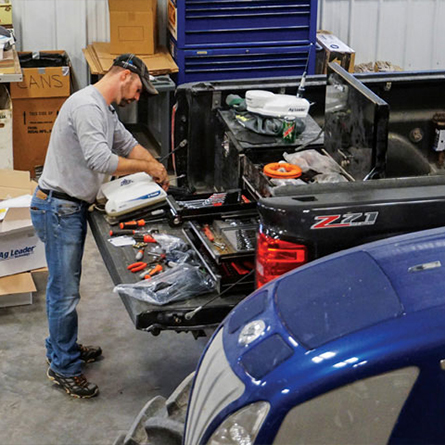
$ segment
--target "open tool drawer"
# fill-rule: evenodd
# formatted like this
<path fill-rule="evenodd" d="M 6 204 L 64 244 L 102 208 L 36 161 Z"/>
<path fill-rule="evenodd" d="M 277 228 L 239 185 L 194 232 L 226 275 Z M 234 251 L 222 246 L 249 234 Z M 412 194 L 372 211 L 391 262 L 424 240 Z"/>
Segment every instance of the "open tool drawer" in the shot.
<path fill-rule="evenodd" d="M 241 158 L 243 187 L 247 190 L 254 196 L 256 200 L 276 196 L 289 196 L 296 193 L 302 193 L 307 185 L 321 183 L 328 173 L 321 176 L 317 170 L 311 168 L 303 171 L 300 177 L 296 180 L 278 180 L 267 176 L 264 172 L 264 167 L 269 164 L 284 161 L 284 155 L 288 151 L 280 149 L 273 149 L 275 150 L 264 151 L 247 150 Z M 355 179 L 350 175 L 322 148 L 314 148 L 312 152 L 315 155 L 320 155 L 323 162 L 332 165 L 336 171 L 331 174 L 331 180 L 334 173 L 336 182 L 350 182 Z M 307 157 L 311 154 L 307 152 L 302 155 Z M 335 182 L 326 181 L 330 183 L 334 186 Z"/>
<path fill-rule="evenodd" d="M 183 233 L 200 258 L 208 271 L 216 281 L 219 294 L 223 292 L 230 287 L 240 291 L 253 291 L 254 278 L 253 274 L 256 243 L 256 236 L 258 228 L 258 219 L 256 213 L 246 212 L 245 215 L 234 218 L 219 218 L 211 220 L 189 221 L 184 224 Z"/>
<path fill-rule="evenodd" d="M 252 195 L 247 191 L 237 189 L 223 192 L 194 194 L 180 199 L 176 199 L 170 195 L 167 196 L 167 201 L 169 208 L 169 220 L 172 226 L 178 226 L 187 220 L 196 219 L 206 219 L 223 215 L 227 217 L 234 216 L 247 211 L 255 212 L 256 205 L 256 201 Z"/>

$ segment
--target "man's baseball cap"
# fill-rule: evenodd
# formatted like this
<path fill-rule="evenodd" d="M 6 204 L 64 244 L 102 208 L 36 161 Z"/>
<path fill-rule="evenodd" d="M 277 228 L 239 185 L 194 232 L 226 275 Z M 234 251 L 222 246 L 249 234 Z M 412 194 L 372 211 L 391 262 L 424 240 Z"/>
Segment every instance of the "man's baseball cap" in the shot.
<path fill-rule="evenodd" d="M 149 94 L 157 96 L 158 92 L 152 84 L 149 79 L 149 72 L 144 62 L 139 58 L 135 55 L 130 53 L 126 53 L 119 56 L 115 58 L 113 62 L 113 66 L 118 66 L 129 70 L 134 73 L 138 74 L 141 80 L 142 84 L 144 88 Z"/>

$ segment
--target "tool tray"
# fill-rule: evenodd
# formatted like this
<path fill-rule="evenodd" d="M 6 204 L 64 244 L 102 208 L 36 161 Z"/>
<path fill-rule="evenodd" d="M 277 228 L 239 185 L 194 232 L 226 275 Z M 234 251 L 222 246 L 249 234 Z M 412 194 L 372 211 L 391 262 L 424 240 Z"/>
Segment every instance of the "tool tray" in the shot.
<path fill-rule="evenodd" d="M 256 215 L 256 201 L 250 192 L 239 189 L 222 192 L 210 192 L 190 195 L 179 200 L 168 194 L 167 201 L 169 208 L 168 216 L 170 224 L 174 226 L 180 225 L 187 220 L 207 219 L 213 217 L 228 216 L 235 216 L 249 212 Z M 225 195 L 225 199 L 221 202 L 210 203 L 207 205 L 193 205 L 199 201 L 212 200 L 211 196 Z M 188 207 L 186 203 L 191 203 Z"/>
<path fill-rule="evenodd" d="M 245 258 L 253 258 L 255 253 L 256 241 L 256 233 L 258 229 L 258 223 L 254 217 L 249 217 L 242 219 L 236 219 L 214 220 L 212 224 L 202 223 L 195 221 L 191 221 L 187 222 L 187 227 L 192 230 L 199 241 L 206 249 L 211 257 L 218 265 L 225 261 L 230 261 Z M 206 235 L 204 230 L 205 225 L 209 227 L 214 237 L 214 241 L 211 241 Z"/>
<path fill-rule="evenodd" d="M 254 269 L 256 238 L 256 232 L 259 227 L 255 217 L 249 217 L 245 219 L 238 219 L 243 223 L 237 226 L 231 226 L 230 222 L 235 220 L 215 220 L 210 223 L 193 221 L 189 221 L 184 224 L 183 233 L 187 240 L 199 257 L 202 263 L 215 280 L 217 284 L 217 290 L 220 294 L 229 287 L 233 287 L 233 291 L 250 292 L 254 289 L 254 274 L 247 275 Z M 207 223 L 211 227 L 215 238 L 213 242 L 205 235 L 203 229 Z M 240 231 L 244 231 L 245 241 L 237 240 L 237 235 Z"/>

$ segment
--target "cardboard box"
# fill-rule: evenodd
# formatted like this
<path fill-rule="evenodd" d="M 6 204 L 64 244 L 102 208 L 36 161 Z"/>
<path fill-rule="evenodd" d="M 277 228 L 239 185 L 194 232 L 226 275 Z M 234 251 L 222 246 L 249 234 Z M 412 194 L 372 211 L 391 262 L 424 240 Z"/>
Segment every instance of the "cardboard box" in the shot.
<path fill-rule="evenodd" d="M 0 26 L 9 27 L 11 27 L 13 23 L 12 20 L 12 6 L 10 2 L 3 2 L 5 3 L 0 3 Z"/>
<path fill-rule="evenodd" d="M 45 249 L 44 245 L 36 235 L 31 221 L 29 208 L 10 208 L 5 218 L 0 225 L 0 277 L 6 276 L 28 271 L 46 266 L 45 253 Z"/>
<path fill-rule="evenodd" d="M 40 269 L 46 266 L 44 250 L 44 245 L 37 237 L 32 226 L 28 207 L 21 208 L 9 208 L 4 219 L 0 224 L 0 308 L 28 304 L 32 304 L 32 294 L 36 289 L 31 274 L 22 272 Z M 36 186 L 34 182 L 30 180 L 30 173 L 26 171 L 0 170 L 0 210 L 5 200 L 32 194 Z"/>
<path fill-rule="evenodd" d="M 32 194 L 35 188 L 36 184 L 30 180 L 30 173 L 27 171 L 20 171 L 5 169 L 0 169 L 0 208 L 2 207 L 1 202 L 3 200 L 14 198 L 18 197 L 23 195 Z"/>
<path fill-rule="evenodd" d="M 70 65 L 69 60 L 64 51 L 48 51 L 44 53 L 53 53 L 65 55 L 67 66 L 59 66 L 23 68 L 23 81 L 11 83 L 10 88 L 13 105 L 13 154 L 14 168 L 18 170 L 27 170 L 31 172 L 32 176 L 36 176 L 35 169 L 43 166 L 52 128 L 59 110 L 70 93 L 71 89 L 70 72 Z M 19 52 L 19 57 L 24 54 Z"/>
<path fill-rule="evenodd" d="M 110 51 L 112 54 L 133 53 L 138 54 L 154 54 L 157 46 L 157 0 L 108 0 L 110 19 Z"/>
<path fill-rule="evenodd" d="M 350 72 L 354 72 L 355 52 L 354 50 L 342 42 L 339 38 L 327 31 L 317 31 L 317 42 L 323 50 L 317 51 L 315 74 L 327 74 L 327 66 L 329 62 L 337 62 L 345 69 Z"/>
<path fill-rule="evenodd" d="M 33 300 L 33 292 L 36 292 L 36 287 L 31 273 L 24 273 L 0 278 L 0 308 L 23 305 L 32 304 Z"/>
<path fill-rule="evenodd" d="M 1 84 L 0 87 L 0 168 L 7 169 L 13 169 L 13 156 L 12 133 L 12 113 L 13 115 L 11 98 L 5 85 Z"/>
<path fill-rule="evenodd" d="M 94 42 L 83 51 L 90 56 L 87 59 L 91 72 L 98 75 L 104 75 L 112 66 L 115 55 L 110 53 L 110 44 L 107 42 Z M 178 67 L 169 52 L 165 47 L 158 47 L 157 52 L 152 55 L 140 55 L 141 60 L 145 63 L 151 75 L 155 76 L 165 74 L 178 73 Z"/>

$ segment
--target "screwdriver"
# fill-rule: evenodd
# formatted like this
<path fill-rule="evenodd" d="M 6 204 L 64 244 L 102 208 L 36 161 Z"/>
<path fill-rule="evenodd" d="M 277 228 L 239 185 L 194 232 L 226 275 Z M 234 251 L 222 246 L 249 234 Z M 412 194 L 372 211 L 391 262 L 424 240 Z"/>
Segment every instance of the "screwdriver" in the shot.
<path fill-rule="evenodd" d="M 145 234 L 141 234 L 135 233 L 133 236 L 133 238 L 137 241 L 141 241 L 147 243 L 157 243 L 157 242 L 151 235 Z"/>
<path fill-rule="evenodd" d="M 144 279 L 149 279 L 156 274 L 162 271 L 163 269 L 161 265 L 159 264 L 152 269 L 144 276 Z"/>
<path fill-rule="evenodd" d="M 156 243 L 156 241 L 151 235 L 141 232 L 136 231 L 136 230 L 125 229 L 123 230 L 110 230 L 109 235 L 112 236 L 131 235 L 136 241 L 148 243 Z"/>
<path fill-rule="evenodd" d="M 142 260 L 143 256 L 144 258 L 145 247 L 144 247 L 139 250 L 138 251 L 135 257 L 135 260 L 138 261 Z"/>
<path fill-rule="evenodd" d="M 146 222 L 144 219 L 142 219 L 135 221 L 136 220 L 125 222 L 123 222 L 119 224 L 120 229 L 133 228 L 143 226 L 147 223 Z"/>
<path fill-rule="evenodd" d="M 204 224 L 203 229 L 203 231 L 207 238 L 212 242 L 214 242 L 214 236 L 211 230 L 210 229 L 208 224 Z"/>
<path fill-rule="evenodd" d="M 130 228 L 135 228 L 144 226 L 149 223 L 153 222 L 153 217 L 149 220 L 142 219 L 138 220 L 134 220 L 125 222 L 121 222 L 119 225 L 121 229 Z M 157 209 L 159 210 L 150 211 L 149 216 L 160 216 L 164 215 L 165 211 L 164 209 Z"/>
<path fill-rule="evenodd" d="M 110 236 L 114 236 L 129 235 L 133 235 L 137 232 L 134 230 L 127 229 L 125 230 L 110 230 L 109 233 Z"/>

